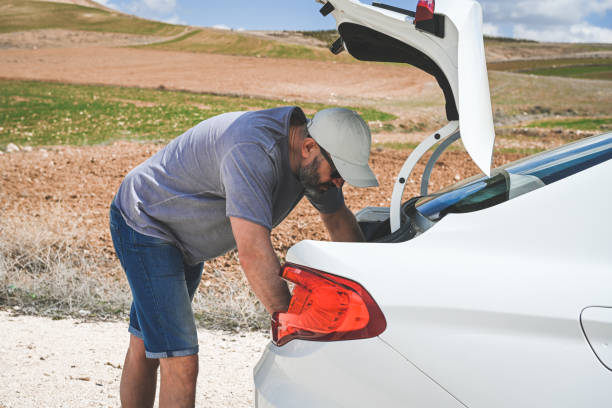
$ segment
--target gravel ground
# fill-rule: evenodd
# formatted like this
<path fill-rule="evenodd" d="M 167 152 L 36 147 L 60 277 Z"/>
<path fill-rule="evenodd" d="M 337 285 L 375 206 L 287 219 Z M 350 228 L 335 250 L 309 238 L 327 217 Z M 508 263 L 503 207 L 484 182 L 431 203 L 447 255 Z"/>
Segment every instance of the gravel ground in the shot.
<path fill-rule="evenodd" d="M 126 322 L 81 322 L 73 319 L 57 320 L 28 316 L 14 316 L 7 312 L 0 312 L 0 368 L 0 408 L 39 407 L 116 407 L 120 405 L 119 388 L 122 365 L 129 338 Z M 198 333 L 200 348 L 200 372 L 198 382 L 197 407 L 249 407 L 253 405 L 253 386 L 252 371 L 269 339 L 267 334 L 258 332 L 232 333 L 200 329 Z"/>

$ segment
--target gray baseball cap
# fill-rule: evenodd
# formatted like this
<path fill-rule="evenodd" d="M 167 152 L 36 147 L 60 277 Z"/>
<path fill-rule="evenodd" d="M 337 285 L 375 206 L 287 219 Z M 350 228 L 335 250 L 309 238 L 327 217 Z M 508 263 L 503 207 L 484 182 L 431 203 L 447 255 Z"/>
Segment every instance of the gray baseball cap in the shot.
<path fill-rule="evenodd" d="M 307 124 L 307 129 L 311 137 L 324 149 L 329 153 L 336 168 L 344 180 L 355 187 L 370 187 L 379 185 L 377 180 L 368 163 L 371 145 L 371 138 L 370 129 L 360 115 L 351 110 L 343 108 L 329 108 L 317 112 Z"/>

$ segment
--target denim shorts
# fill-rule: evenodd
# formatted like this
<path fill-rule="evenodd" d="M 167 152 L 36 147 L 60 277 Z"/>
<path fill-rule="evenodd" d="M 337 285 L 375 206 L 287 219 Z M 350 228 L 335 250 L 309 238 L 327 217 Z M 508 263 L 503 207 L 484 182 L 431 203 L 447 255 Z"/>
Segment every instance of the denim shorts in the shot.
<path fill-rule="evenodd" d="M 192 265 L 186 264 L 181 251 L 170 242 L 157 238 L 141 234 L 127 225 L 120 211 L 113 203 L 110 210 L 110 229 L 116 253 L 126 274 L 133 296 L 130 313 L 129 332 L 143 340 L 147 358 L 162 358 L 193 355 L 198 353 L 197 331 L 191 306 L 191 302 L 201 279 L 203 263 Z"/>

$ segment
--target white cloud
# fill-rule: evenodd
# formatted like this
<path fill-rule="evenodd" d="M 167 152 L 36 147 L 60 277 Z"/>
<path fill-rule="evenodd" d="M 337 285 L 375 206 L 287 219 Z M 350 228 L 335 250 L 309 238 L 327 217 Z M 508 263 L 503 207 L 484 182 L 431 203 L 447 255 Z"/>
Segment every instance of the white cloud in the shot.
<path fill-rule="evenodd" d="M 531 39 L 539 41 L 550 42 L 601 42 L 612 43 L 612 30 L 607 28 L 598 27 L 587 23 L 582 23 L 569 26 L 562 25 L 558 26 L 551 26 L 544 28 L 533 29 L 521 24 L 514 25 L 514 37 L 519 38 Z"/>
<path fill-rule="evenodd" d="M 505 22 L 511 22 L 522 23 L 539 21 L 540 25 L 549 23 L 558 24 L 562 22 L 575 23 L 579 23 L 591 14 L 596 13 L 602 13 L 608 10 L 612 10 L 612 0 L 587 1 L 567 0 L 541 0 L 537 1 L 529 0 L 518 0 L 514 1 L 500 0 L 481 0 L 486 21 Z"/>
<path fill-rule="evenodd" d="M 112 3 L 108 0 L 94 0 L 98 3 L 106 7 L 111 8 L 117 10 L 119 10 L 119 6 Z"/>
<path fill-rule="evenodd" d="M 157 19 L 170 18 L 175 14 L 176 4 L 176 0 L 134 0 L 124 5 L 124 9 L 130 13 L 147 18 L 153 18 Z"/>
<path fill-rule="evenodd" d="M 583 4 L 587 9 L 589 13 L 601 13 L 612 9 L 612 0 L 598 0 L 596 1 L 590 1 L 585 4 Z"/>
<path fill-rule="evenodd" d="M 483 34 L 489 36 L 500 36 L 500 31 L 499 26 L 489 23 L 483 23 Z"/>
<path fill-rule="evenodd" d="M 163 19 L 162 21 L 170 24 L 185 25 L 188 23 L 183 20 L 177 15 L 173 15 L 173 16 Z"/>
<path fill-rule="evenodd" d="M 500 31 L 504 33 L 512 32 L 514 37 L 532 39 L 540 41 L 579 42 L 612 42 L 610 36 L 611 30 L 607 27 L 598 27 L 587 22 L 588 17 L 594 14 L 602 14 L 612 10 L 612 0 L 589 0 L 585 1 L 575 0 L 516 0 L 512 1 L 504 0 L 480 0 L 483 7 L 485 26 L 492 30 L 496 27 L 505 27 Z"/>
<path fill-rule="evenodd" d="M 154 11 L 162 13 L 169 13 L 173 11 L 176 7 L 176 0 L 143 0 L 145 6 Z"/>
<path fill-rule="evenodd" d="M 231 30 L 231 27 L 228 26 L 223 24 L 219 24 L 217 25 L 213 25 L 212 28 L 223 30 Z"/>

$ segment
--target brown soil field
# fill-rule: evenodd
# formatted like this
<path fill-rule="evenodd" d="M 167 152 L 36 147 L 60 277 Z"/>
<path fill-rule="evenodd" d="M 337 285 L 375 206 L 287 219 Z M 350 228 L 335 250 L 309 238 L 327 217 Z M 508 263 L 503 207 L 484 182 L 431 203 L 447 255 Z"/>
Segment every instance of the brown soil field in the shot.
<path fill-rule="evenodd" d="M 155 88 L 160 87 L 197 92 L 259 96 L 268 98 L 341 104 L 346 105 L 372 99 L 391 100 L 406 100 L 417 97 L 424 90 L 429 92 L 430 84 L 435 81 L 432 77 L 412 67 L 374 64 L 339 64 L 317 61 L 248 57 L 117 48 L 89 47 L 83 48 L 41 49 L 32 50 L 16 49 L 0 51 L 0 78 L 54 81 L 69 83 L 114 85 Z"/>
<path fill-rule="evenodd" d="M 103 262 L 109 264 L 108 275 L 117 278 L 118 270 L 108 228 L 108 207 L 123 178 L 131 169 L 161 148 L 162 144 L 143 144 L 131 142 L 118 142 L 111 145 L 84 147 L 52 147 L 25 152 L 6 153 L 0 156 L 0 212 L 3 217 L 26 214 L 35 219 L 43 220 L 51 215 L 66 219 L 66 226 L 77 220 L 82 224 L 88 247 Z M 379 188 L 358 189 L 347 185 L 344 189 L 347 204 L 354 212 L 365 206 L 389 206 L 394 177 L 410 152 L 387 149 L 376 149 L 371 155 L 371 164 L 380 182 Z M 273 244 L 279 256 L 283 257 L 290 246 L 303 239 L 329 239 L 316 211 L 305 199 L 298 206 L 284 222 L 272 232 Z M 455 181 L 477 173 L 477 169 L 465 153 L 450 150 L 441 158 L 432 176 L 429 190 L 436 190 Z M 240 272 L 235 255 L 231 253 L 206 264 L 207 276 L 213 276 L 212 270 L 219 269 L 232 273 Z M 420 180 L 409 180 L 404 198 L 409 198 L 417 193 Z M 517 159 L 518 154 L 501 154 L 494 158 L 495 166 Z M 424 164 L 420 163 L 414 174 L 422 174 Z"/>

